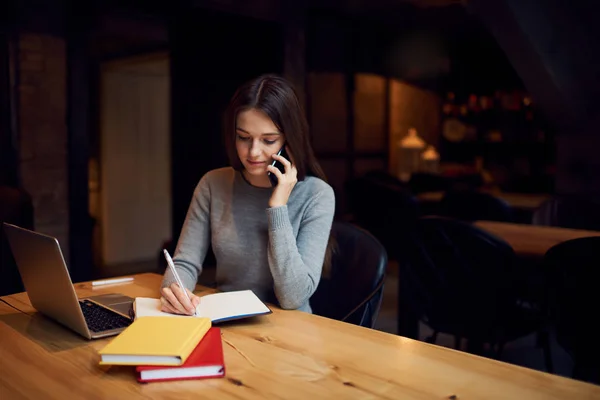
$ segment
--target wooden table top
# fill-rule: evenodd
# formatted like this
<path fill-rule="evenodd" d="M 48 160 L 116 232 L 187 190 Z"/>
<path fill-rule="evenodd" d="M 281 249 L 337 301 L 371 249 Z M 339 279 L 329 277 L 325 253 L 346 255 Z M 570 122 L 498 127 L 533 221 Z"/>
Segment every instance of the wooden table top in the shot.
<path fill-rule="evenodd" d="M 273 314 L 222 326 L 226 377 L 221 379 L 163 382 L 144 384 L 137 383 L 132 367 L 100 367 L 97 351 L 106 345 L 110 339 L 88 341 L 36 313 L 24 293 L 2 297 L 10 306 L 0 301 L 0 392 L 3 398 L 83 398 L 87 399 L 180 398 L 256 399 L 273 398 L 298 399 L 332 398 L 441 399 L 600 399 L 600 387 L 590 384 L 472 355 L 462 352 L 344 323 L 297 311 L 284 311 L 273 307 Z M 133 283 L 93 289 L 89 283 L 75 284 L 79 296 L 118 292 L 134 297 L 141 296 L 157 297 L 161 276 L 154 274 L 139 274 Z M 200 295 L 210 292 L 201 288 Z"/>
<path fill-rule="evenodd" d="M 494 190 L 482 190 L 483 192 L 491 194 L 503 200 L 513 208 L 518 209 L 532 211 L 536 209 L 546 200 L 551 196 L 547 194 L 539 194 L 517 193 L 505 192 Z M 436 191 L 434 192 L 426 192 L 420 193 L 416 196 L 418 200 L 426 202 L 440 202 L 446 192 L 440 191 Z"/>
<path fill-rule="evenodd" d="M 600 232 L 594 231 L 580 230 L 556 227 L 541 226 L 491 221 L 476 221 L 474 224 L 479 227 L 506 241 L 511 246 L 518 255 L 535 258 L 541 258 L 549 249 L 555 245 L 568 240 L 585 237 L 596 236 L 600 236 Z"/>

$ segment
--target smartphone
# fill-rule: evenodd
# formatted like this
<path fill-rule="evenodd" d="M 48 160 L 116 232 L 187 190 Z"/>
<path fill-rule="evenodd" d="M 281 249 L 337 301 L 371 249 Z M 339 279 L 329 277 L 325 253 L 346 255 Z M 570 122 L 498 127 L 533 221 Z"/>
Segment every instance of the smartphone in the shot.
<path fill-rule="evenodd" d="M 267 174 L 271 183 L 271 184 L 274 188 L 278 183 L 278 180 L 276 175 L 268 171 Z M 277 168 L 283 173 L 285 173 L 285 168 L 284 166 L 281 162 L 277 160 L 272 160 L 274 161 L 270 164 L 276 167 Z M 287 154 L 285 148 L 285 144 L 277 153 L 277 155 L 279 155 L 289 160 L 289 158 Z"/>

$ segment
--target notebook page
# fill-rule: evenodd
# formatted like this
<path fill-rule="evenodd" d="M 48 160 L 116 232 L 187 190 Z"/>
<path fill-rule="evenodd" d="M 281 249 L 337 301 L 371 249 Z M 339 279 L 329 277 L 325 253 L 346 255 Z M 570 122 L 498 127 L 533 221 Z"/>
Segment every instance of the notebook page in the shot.
<path fill-rule="evenodd" d="M 270 309 L 250 290 L 236 291 L 219 293 L 203 296 L 200 303 L 196 309 L 198 317 L 207 317 L 213 321 L 231 319 L 261 314 L 270 313 Z M 159 316 L 184 317 L 184 315 L 172 314 L 161 311 L 161 304 L 160 299 L 141 297 L 136 297 L 134 305 L 136 318 L 147 316 Z"/>
<path fill-rule="evenodd" d="M 182 315 L 168 313 L 161 311 L 161 304 L 160 299 L 141 297 L 136 297 L 134 304 L 135 318 L 147 316 L 168 316 L 177 317 Z"/>
<path fill-rule="evenodd" d="M 237 291 L 217 293 L 202 297 L 199 305 L 197 309 L 199 315 L 210 318 L 213 321 L 238 318 L 248 316 L 263 314 L 272 312 L 251 290 L 244 290 L 242 291 Z"/>

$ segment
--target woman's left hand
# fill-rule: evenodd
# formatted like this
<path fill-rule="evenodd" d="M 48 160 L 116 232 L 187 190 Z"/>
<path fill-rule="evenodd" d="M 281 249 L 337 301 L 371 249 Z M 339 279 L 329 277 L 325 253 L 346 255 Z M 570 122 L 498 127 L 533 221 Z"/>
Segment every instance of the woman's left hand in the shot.
<path fill-rule="evenodd" d="M 278 207 L 286 205 L 290 195 L 297 181 L 297 170 L 293 163 L 293 157 L 288 149 L 289 160 L 277 154 L 273 154 L 273 159 L 279 161 L 284 165 L 285 173 L 283 173 L 277 168 L 271 165 L 266 168 L 277 177 L 278 183 L 275 187 L 269 201 L 269 208 Z"/>

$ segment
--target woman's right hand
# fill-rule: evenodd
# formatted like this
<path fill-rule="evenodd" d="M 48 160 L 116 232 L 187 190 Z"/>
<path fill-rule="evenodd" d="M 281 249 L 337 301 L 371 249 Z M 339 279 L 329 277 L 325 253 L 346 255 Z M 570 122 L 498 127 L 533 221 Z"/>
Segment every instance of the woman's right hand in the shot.
<path fill-rule="evenodd" d="M 168 313 L 188 315 L 193 315 L 197 306 L 200 304 L 200 298 L 187 289 L 186 290 L 190 299 L 189 301 L 182 290 L 175 281 L 170 286 L 161 289 L 162 296 L 161 299 L 161 310 Z"/>

